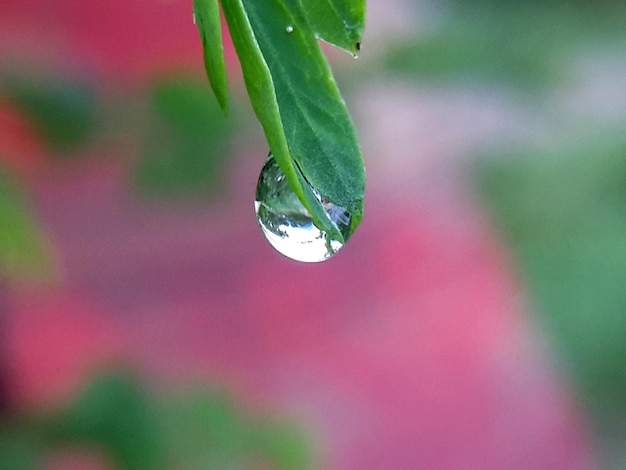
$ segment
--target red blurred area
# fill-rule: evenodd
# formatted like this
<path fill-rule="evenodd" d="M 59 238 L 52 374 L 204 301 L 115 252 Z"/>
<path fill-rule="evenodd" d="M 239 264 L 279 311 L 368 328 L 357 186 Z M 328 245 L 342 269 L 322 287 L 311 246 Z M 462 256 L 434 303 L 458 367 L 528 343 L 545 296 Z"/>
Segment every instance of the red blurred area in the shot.
<path fill-rule="evenodd" d="M 81 67 L 102 77 L 126 80 L 138 80 L 147 78 L 156 71 L 182 67 L 197 71 L 202 70 L 201 46 L 192 17 L 192 2 L 176 0 L 115 0 L 103 2 L 85 2 L 77 0 L 55 0 L 51 1 L 33 0 L 4 0 L 0 16 L 0 54 L 13 60 L 36 58 L 57 67 L 66 68 Z M 226 57 L 229 65 L 233 64 L 233 49 L 224 24 Z"/>
<path fill-rule="evenodd" d="M 50 403 L 69 396 L 96 364 L 108 363 L 123 356 L 123 329 L 112 320 L 97 304 L 66 293 L 60 290 L 34 298 L 30 295 L 16 297 L 17 303 L 12 306 L 19 314 L 12 316 L 8 327 L 6 348 L 8 352 L 12 381 L 13 393 L 21 407 L 26 407 L 40 403 Z"/>

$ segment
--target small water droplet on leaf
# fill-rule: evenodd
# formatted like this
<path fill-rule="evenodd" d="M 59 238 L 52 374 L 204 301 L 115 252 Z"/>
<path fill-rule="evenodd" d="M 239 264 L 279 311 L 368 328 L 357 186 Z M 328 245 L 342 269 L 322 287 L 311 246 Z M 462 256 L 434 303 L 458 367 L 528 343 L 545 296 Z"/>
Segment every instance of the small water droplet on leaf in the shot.
<path fill-rule="evenodd" d="M 196 23 L 196 17 L 195 13 L 196 12 L 192 13 L 192 18 L 194 26 Z"/>
<path fill-rule="evenodd" d="M 283 172 L 270 153 L 260 174 L 256 192 L 255 209 L 260 227 L 267 240 L 277 251 L 289 258 L 303 262 L 318 262 L 327 260 L 343 247 L 344 242 L 334 239 L 327 233 L 316 226 L 309 212 L 300 201 L 290 186 Z M 350 227 L 352 220 L 352 215 L 343 208 L 332 203 L 320 195 L 315 189 L 311 188 L 318 199 L 322 204 L 328 218 L 346 240 L 351 236 Z"/>
<path fill-rule="evenodd" d="M 285 30 L 286 30 L 287 33 L 292 33 L 294 29 L 293 25 L 288 25 Z"/>

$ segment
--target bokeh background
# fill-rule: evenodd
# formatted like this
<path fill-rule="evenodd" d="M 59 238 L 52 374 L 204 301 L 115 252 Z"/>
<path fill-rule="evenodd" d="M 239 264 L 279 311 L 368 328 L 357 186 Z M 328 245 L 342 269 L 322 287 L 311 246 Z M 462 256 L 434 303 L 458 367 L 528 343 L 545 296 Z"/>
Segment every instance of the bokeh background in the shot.
<path fill-rule="evenodd" d="M 204 77 L 200 40 L 192 21 L 191 2 L 179 0 L 3 0 L 0 10 L 0 469 L 35 469 L 621 469 L 626 466 L 626 7 L 623 1 L 370 0 L 361 58 L 325 47 L 356 123 L 368 169 L 366 216 L 355 236 L 336 258 L 320 265 L 300 265 L 277 255 L 262 238 L 252 210 L 256 180 L 268 149 L 247 99 L 230 41 L 225 40 L 232 112 L 224 119 Z"/>

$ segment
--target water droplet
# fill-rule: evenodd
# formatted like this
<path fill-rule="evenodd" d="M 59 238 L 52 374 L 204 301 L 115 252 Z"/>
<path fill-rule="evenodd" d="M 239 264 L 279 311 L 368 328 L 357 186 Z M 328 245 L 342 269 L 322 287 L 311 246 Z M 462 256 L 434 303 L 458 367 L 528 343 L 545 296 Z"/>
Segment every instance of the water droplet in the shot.
<path fill-rule="evenodd" d="M 297 197 L 291 188 L 284 174 L 270 153 L 260 174 L 256 192 L 255 208 L 259 224 L 264 235 L 271 245 L 279 252 L 289 258 L 303 262 L 319 262 L 330 258 L 343 247 L 343 243 L 334 239 L 327 233 L 316 227 L 310 214 Z M 346 240 L 350 237 L 351 214 L 341 207 L 336 205 L 321 197 L 318 192 L 311 188 L 318 199 L 322 204 L 329 218 Z"/>
<path fill-rule="evenodd" d="M 194 26 L 196 23 L 196 17 L 195 13 L 196 12 L 192 13 L 193 21 Z"/>
<path fill-rule="evenodd" d="M 292 33 L 294 29 L 293 25 L 288 25 L 285 29 L 287 33 Z"/>

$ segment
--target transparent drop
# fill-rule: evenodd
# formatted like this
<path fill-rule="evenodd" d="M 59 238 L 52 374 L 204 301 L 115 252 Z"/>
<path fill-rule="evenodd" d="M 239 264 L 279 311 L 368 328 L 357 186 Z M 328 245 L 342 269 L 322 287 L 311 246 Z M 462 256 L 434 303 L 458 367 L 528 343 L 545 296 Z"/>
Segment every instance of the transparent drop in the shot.
<path fill-rule="evenodd" d="M 294 29 L 293 25 L 288 25 L 285 29 L 287 33 L 291 33 L 295 30 Z"/>
<path fill-rule="evenodd" d="M 196 17 L 195 13 L 196 12 L 192 13 L 192 20 L 194 25 L 196 25 Z"/>
<path fill-rule="evenodd" d="M 320 262 L 328 259 L 343 247 L 343 243 L 316 227 L 310 214 L 297 197 L 288 183 L 284 174 L 270 153 L 259 176 L 256 194 L 255 209 L 260 227 L 267 240 L 276 250 L 285 256 L 294 260 L 304 262 Z M 318 199 L 322 204 L 329 218 L 346 240 L 350 237 L 351 214 L 341 207 L 324 200 L 315 189 L 311 188 Z"/>

